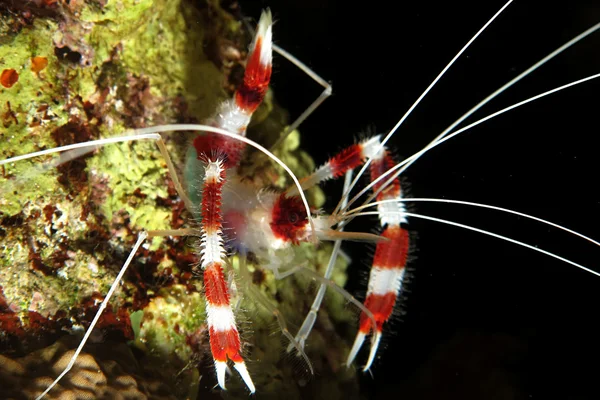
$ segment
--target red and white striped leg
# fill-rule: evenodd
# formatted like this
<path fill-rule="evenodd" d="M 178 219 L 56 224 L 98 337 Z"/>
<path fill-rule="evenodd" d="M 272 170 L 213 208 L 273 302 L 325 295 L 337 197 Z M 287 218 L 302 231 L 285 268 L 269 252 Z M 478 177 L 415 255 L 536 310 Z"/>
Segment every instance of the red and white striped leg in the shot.
<path fill-rule="evenodd" d="M 225 177 L 225 169 L 237 167 L 245 145 L 239 141 L 219 135 L 209 134 L 196 137 L 193 144 L 199 159 L 207 161 L 202 199 L 202 211 L 201 265 L 204 272 L 204 281 L 210 342 L 219 386 L 225 390 L 225 376 L 227 368 L 227 359 L 229 358 L 251 392 L 255 393 L 255 387 L 240 353 L 241 349 L 240 339 L 230 301 L 230 297 L 226 280 L 223 271 L 225 256 L 222 237 L 221 192 Z M 213 126 L 244 135 L 251 116 L 263 100 L 267 90 L 271 74 L 272 52 L 272 19 L 270 11 L 265 11 L 261 16 L 254 40 L 251 46 L 243 82 L 237 90 L 233 98 L 222 103 L 217 113 L 208 123 Z"/>
<path fill-rule="evenodd" d="M 367 295 L 364 305 L 372 312 L 376 321 L 376 326 L 372 327 L 372 322 L 365 314 L 361 313 L 358 333 L 348 358 L 348 365 L 351 364 L 362 345 L 367 335 L 372 331 L 375 336 L 374 344 L 372 345 L 368 360 L 364 368 L 365 371 L 369 369 L 375 357 L 381 337 L 384 322 L 388 320 L 391 315 L 398 295 L 400 291 L 405 270 L 406 261 L 409 245 L 409 236 L 407 231 L 398 225 L 388 225 L 381 235 L 391 240 L 378 243 L 372 267 L 370 273 Z"/>
<path fill-rule="evenodd" d="M 378 212 L 381 226 L 383 230 L 381 235 L 389 240 L 378 242 L 368 285 L 367 297 L 364 303 L 365 307 L 371 311 L 375 319 L 375 326 L 370 318 L 362 312 L 360 319 L 360 327 L 346 364 L 351 364 L 362 346 L 367 335 L 371 332 L 375 335 L 367 363 L 364 370 L 369 370 L 375 357 L 381 337 L 383 325 L 390 317 L 402 284 L 409 247 L 409 234 L 401 225 L 407 223 L 404 205 L 400 201 L 378 204 Z M 301 180 L 301 185 L 304 190 L 323 181 L 340 177 L 348 171 L 357 167 L 371 157 L 370 172 L 371 181 L 374 181 L 396 164 L 385 148 L 381 148 L 380 136 L 376 136 L 351 146 L 343 150 L 309 176 Z M 377 196 L 377 201 L 402 199 L 402 193 L 399 179 L 395 179 L 391 184 L 387 185 Z M 288 195 L 295 195 L 298 190 L 294 187 L 287 190 Z M 382 181 L 374 185 L 373 190 L 377 191 L 382 187 Z M 356 239 L 356 233 L 351 235 Z"/>
<path fill-rule="evenodd" d="M 349 146 L 328 160 L 325 164 L 318 168 L 310 175 L 300 181 L 302 189 L 305 190 L 324 181 L 331 179 L 336 179 L 342 176 L 348 171 L 361 165 L 369 158 L 374 156 L 380 147 L 380 134 L 360 143 Z M 297 188 L 294 185 L 287 190 L 288 195 L 297 195 Z"/>
<path fill-rule="evenodd" d="M 208 325 L 211 348 L 216 370 L 218 383 L 221 388 L 225 390 L 225 377 L 227 366 L 227 357 L 231 360 L 251 393 L 255 393 L 255 387 L 240 353 L 241 349 L 240 339 L 230 301 L 227 283 L 223 271 L 223 266 L 225 262 L 225 252 L 222 235 L 221 195 L 225 174 L 222 160 L 213 161 L 209 159 L 205 168 L 205 178 L 202 196 L 201 249 L 201 266 L 204 271 L 204 282 Z"/>
<path fill-rule="evenodd" d="M 364 371 L 368 370 L 371 366 L 376 354 L 382 334 L 383 325 L 391 316 L 398 295 L 401 289 L 409 247 L 409 234 L 401 225 L 407 222 L 403 202 L 390 202 L 378 205 L 380 223 L 383 228 L 382 236 L 390 240 L 379 242 L 377 245 L 369 280 L 367 295 L 364 304 L 374 315 L 376 322 L 376 326 L 372 326 L 371 320 L 362 312 L 360 319 L 359 330 L 347 361 L 348 366 L 353 361 L 364 342 L 366 336 L 372 331 L 375 338 Z M 382 150 L 373 160 L 370 167 L 372 182 L 396 164 L 386 150 Z M 386 200 L 401 199 L 402 195 L 399 179 L 396 179 L 377 196 L 378 201 Z M 377 184 L 372 190 L 378 190 L 381 184 Z"/>
<path fill-rule="evenodd" d="M 267 10 L 262 13 L 254 40 L 251 45 L 243 81 L 232 98 L 223 102 L 214 117 L 209 120 L 207 124 L 244 136 L 252 115 L 263 100 L 269 86 L 272 68 L 272 20 L 271 13 Z M 225 168 L 232 168 L 237 166 L 241 158 L 245 144 L 237 140 L 220 135 L 210 133 L 198 136 L 193 143 L 199 157 L 204 154 L 211 156 L 219 155 L 224 155 Z"/>

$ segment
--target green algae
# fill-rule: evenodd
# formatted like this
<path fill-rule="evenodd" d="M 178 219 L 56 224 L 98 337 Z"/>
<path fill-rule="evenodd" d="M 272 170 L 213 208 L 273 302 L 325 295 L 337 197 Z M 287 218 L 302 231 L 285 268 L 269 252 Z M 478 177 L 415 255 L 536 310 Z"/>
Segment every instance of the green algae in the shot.
<path fill-rule="evenodd" d="M 152 354 L 168 360 L 178 356 L 179 361 L 187 362 L 193 357 L 193 351 L 187 344 L 187 338 L 199 330 L 204 323 L 205 309 L 205 301 L 199 292 L 190 293 L 183 285 L 176 285 L 171 287 L 161 289 L 145 309 L 141 322 L 139 337 L 136 341 L 137 345 L 150 350 Z"/>
<path fill-rule="evenodd" d="M 36 20 L 31 27 L 24 28 L 21 33 L 11 38 L 9 42 L 0 47 L 0 70 L 15 69 L 19 75 L 19 80 L 10 88 L 0 87 L 0 112 L 3 116 L 0 132 L 0 153 L 3 158 L 32 152 L 42 148 L 56 146 L 41 118 L 47 115 L 52 121 L 52 126 L 60 126 L 68 121 L 68 111 L 63 107 L 54 105 L 54 100 L 60 98 L 59 90 L 60 84 L 58 76 L 60 69 L 57 61 L 52 57 L 54 49 L 53 44 L 49 39 L 58 26 L 54 21 Z M 34 198 L 53 191 L 52 183 L 56 178 L 54 171 L 50 171 L 33 185 L 18 185 L 20 198 Z M 24 177 L 36 165 L 36 161 L 25 161 L 6 166 L 4 176 Z M 4 195 L 0 201 L 0 211 L 9 215 L 15 215 L 23 204 L 17 198 L 9 199 Z M 31 59 L 35 56 L 48 57 L 48 66 L 36 74 L 31 69 Z M 2 179 L 1 195 L 16 189 L 6 187 L 8 182 Z M 35 122 L 42 124 L 32 128 L 28 127 Z M 43 106 L 48 108 L 42 112 L 38 111 Z"/>
<path fill-rule="evenodd" d="M 91 138 L 98 136 L 108 137 L 124 133 L 131 121 L 119 112 L 128 111 L 128 103 L 137 100 L 129 87 L 133 79 L 145 79 L 151 90 L 143 94 L 152 108 L 142 110 L 141 120 L 151 123 L 155 120 L 169 121 L 175 113 L 170 107 L 176 95 L 182 94 L 196 101 L 192 106 L 197 118 L 204 118 L 225 95 L 219 70 L 200 52 L 203 38 L 202 29 L 190 30 L 191 21 L 186 21 L 183 9 L 191 16 L 190 7 L 181 2 L 165 1 L 112 1 L 102 8 L 87 6 L 80 10 L 78 20 L 67 14 L 64 20 L 38 19 L 12 36 L 9 45 L 0 47 L 0 68 L 15 68 L 19 73 L 19 80 L 13 87 L 0 89 L 4 108 L 8 104 L 15 118 L 5 118 L 4 127 L 0 131 L 0 155 L 4 158 L 57 146 L 54 134 L 59 127 L 80 128 Z M 28 264 L 30 249 L 25 246 L 10 246 L 10 242 L 25 243 L 28 236 L 36 237 L 40 243 L 42 263 L 49 264 L 48 258 L 58 243 L 83 241 L 89 232 L 89 224 L 81 223 L 85 203 L 93 202 L 97 209 L 86 222 L 103 224 L 103 220 L 111 221 L 118 212 L 131 218 L 131 226 L 148 229 L 170 229 L 171 209 L 157 205 L 157 198 L 166 198 L 164 161 L 153 143 L 136 143 L 107 146 L 87 160 L 88 184 L 84 189 L 58 183 L 59 173 L 55 168 L 40 169 L 39 165 L 58 156 L 49 156 L 7 165 L 0 180 L 0 213 L 4 216 L 19 216 L 29 222 L 24 226 L 14 227 L 3 242 L 1 285 L 8 287 L 9 270 Z M 81 280 L 73 270 L 70 275 L 75 287 L 70 292 L 88 296 L 99 288 L 104 293 L 113 277 L 108 273 L 107 281 L 90 285 L 88 290 L 81 290 L 79 284 L 102 281 L 101 277 L 92 278 L 83 270 Z M 52 229 L 37 223 L 48 205 L 71 217 Z M 89 57 L 86 65 L 76 65 L 55 56 L 55 48 L 62 45 Z M 208 85 L 197 84 L 192 95 L 186 91 L 190 64 L 194 73 L 202 71 Z M 48 60 L 48 66 L 37 74 L 29 70 L 32 56 L 45 56 Z M 63 300 L 59 294 L 55 307 L 44 310 L 50 314 L 61 308 L 70 308 L 79 296 L 69 296 Z M 38 289 L 49 294 L 53 290 L 46 282 L 53 280 L 36 273 L 27 273 L 34 276 Z M 110 188 L 110 193 L 99 200 L 91 197 L 95 195 L 95 186 Z M 76 254 L 73 258 L 85 265 L 89 262 L 82 251 L 71 248 Z M 86 107 L 86 101 L 95 106 L 92 117 Z M 30 292 L 23 298 L 30 298 L 32 292 L 19 288 L 18 293 Z M 156 250 L 161 240 L 155 239 L 151 250 Z M 141 197 L 132 197 L 137 188 Z"/>
<path fill-rule="evenodd" d="M 111 146 L 108 146 L 88 163 L 89 172 L 95 175 L 97 180 L 105 180 L 118 183 L 112 186 L 111 195 L 99 206 L 105 218 L 121 212 L 129 216 L 131 225 L 146 230 L 158 230 L 170 228 L 171 211 L 165 208 L 157 207 L 157 199 L 168 197 L 165 181 L 166 169 L 161 155 L 154 143 L 124 143 Z M 151 250 L 157 250 L 162 240 L 158 238 L 153 238 Z M 132 199 L 131 194 L 135 192 L 139 194 Z"/>
<path fill-rule="evenodd" d="M 141 325 L 143 318 L 144 314 L 143 310 L 139 310 L 132 312 L 130 315 L 130 320 L 132 328 L 134 335 L 134 340 L 139 340 L 140 337 Z"/>

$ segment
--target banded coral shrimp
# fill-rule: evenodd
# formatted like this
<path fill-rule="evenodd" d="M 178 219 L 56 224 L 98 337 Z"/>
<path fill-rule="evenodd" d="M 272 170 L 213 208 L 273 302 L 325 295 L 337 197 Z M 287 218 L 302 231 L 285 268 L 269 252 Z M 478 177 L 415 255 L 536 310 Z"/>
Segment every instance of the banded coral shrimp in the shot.
<path fill-rule="evenodd" d="M 565 268 L 565 266 L 563 265 L 561 265 L 560 268 Z M 586 276 L 586 278 L 590 279 L 589 278 L 589 277 Z M 434 249 L 431 250 L 434 251 Z M 481 268 L 480 266 L 479 268 Z M 552 46 L 552 48 L 553 48 L 553 47 Z M 511 247 L 511 249 L 512 249 L 512 248 Z M 423 251 L 423 250 L 422 249 L 422 251 Z M 447 263 L 447 260 L 446 261 Z M 561 271 L 562 271 L 562 270 L 561 269 Z"/>

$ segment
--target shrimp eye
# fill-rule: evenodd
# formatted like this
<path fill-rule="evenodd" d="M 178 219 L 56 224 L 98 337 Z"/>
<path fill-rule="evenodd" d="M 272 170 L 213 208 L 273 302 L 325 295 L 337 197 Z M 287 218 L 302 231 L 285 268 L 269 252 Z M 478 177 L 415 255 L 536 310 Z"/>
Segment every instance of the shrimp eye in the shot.
<path fill-rule="evenodd" d="M 291 224 L 294 224 L 299 221 L 298 220 L 299 218 L 297 213 L 292 211 L 288 215 L 288 219 Z"/>

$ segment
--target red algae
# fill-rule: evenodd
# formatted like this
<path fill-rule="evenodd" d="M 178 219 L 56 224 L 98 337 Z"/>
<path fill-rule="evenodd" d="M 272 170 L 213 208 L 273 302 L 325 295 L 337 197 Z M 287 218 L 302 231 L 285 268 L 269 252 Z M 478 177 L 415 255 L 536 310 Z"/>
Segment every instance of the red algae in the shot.
<path fill-rule="evenodd" d="M 45 69 L 48 63 L 48 59 L 46 57 L 40 56 L 36 56 L 31 58 L 31 70 L 35 73 L 37 73 Z"/>
<path fill-rule="evenodd" d="M 19 75 L 16 70 L 12 69 L 4 69 L 0 75 L 0 84 L 6 88 L 10 88 L 18 81 L 19 77 Z"/>

